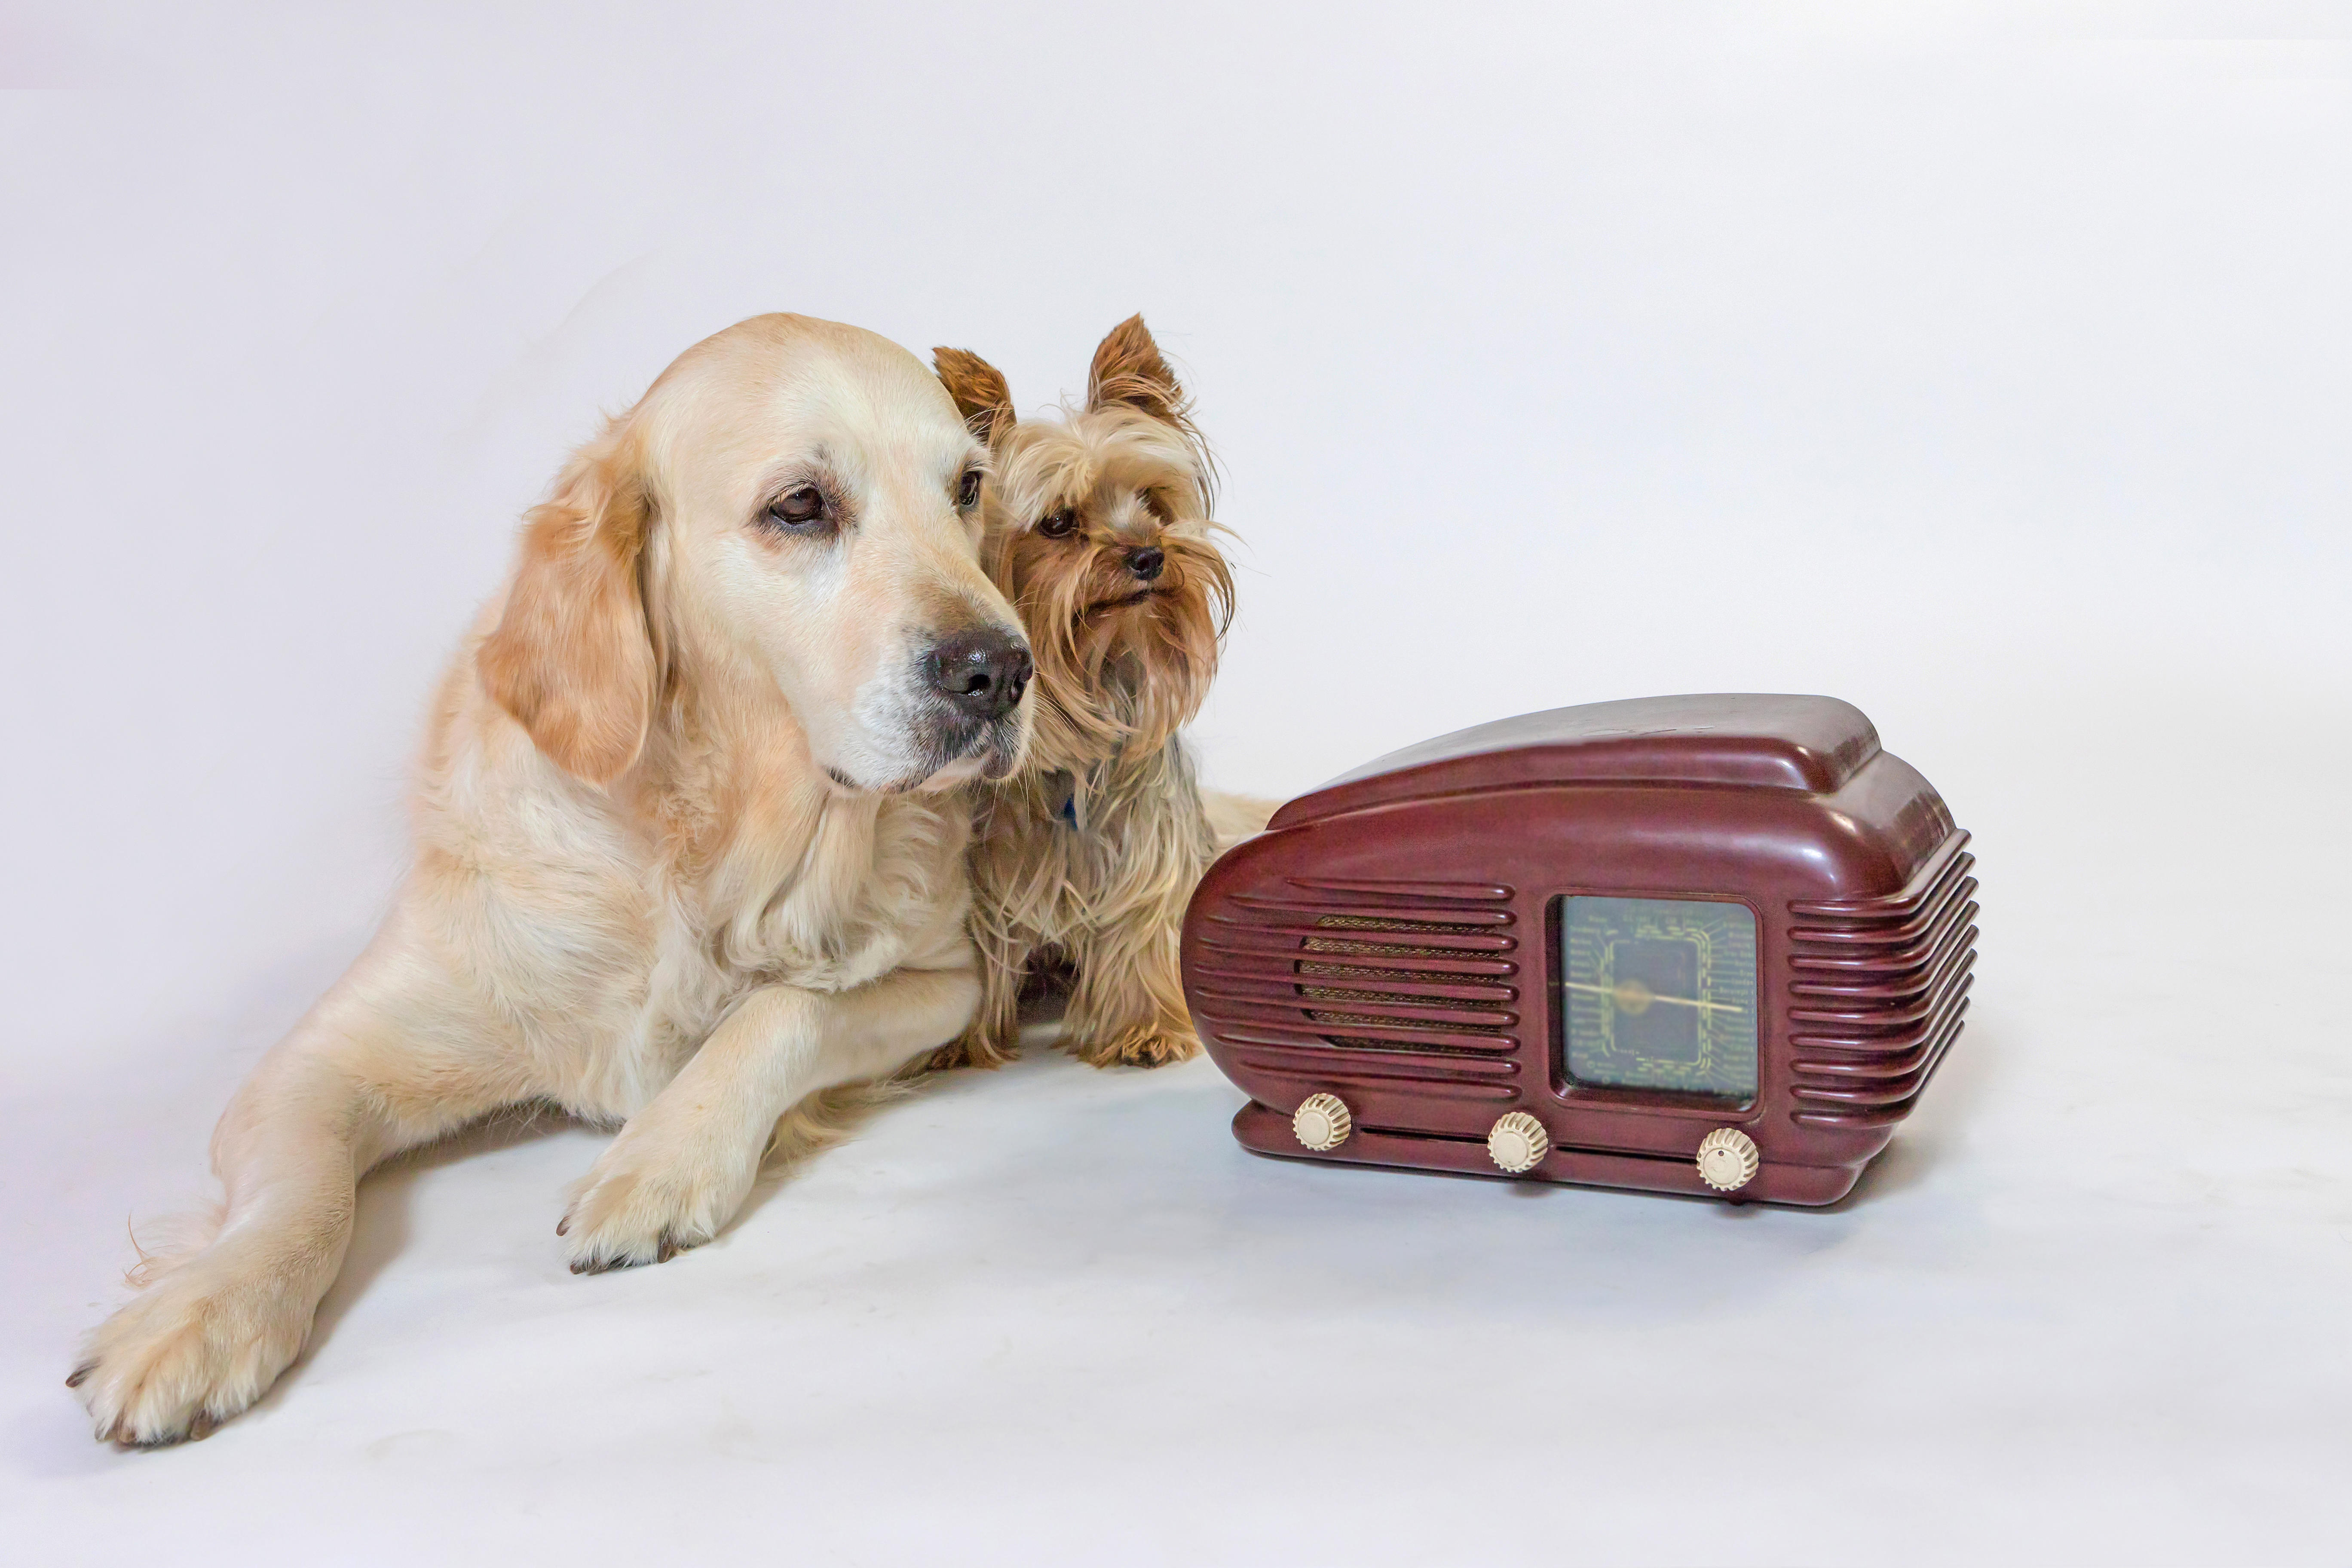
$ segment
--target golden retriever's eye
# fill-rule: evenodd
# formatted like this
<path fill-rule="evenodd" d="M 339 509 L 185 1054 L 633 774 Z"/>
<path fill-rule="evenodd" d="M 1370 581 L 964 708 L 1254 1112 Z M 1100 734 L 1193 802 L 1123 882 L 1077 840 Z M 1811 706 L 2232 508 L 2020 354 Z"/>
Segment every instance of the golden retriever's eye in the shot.
<path fill-rule="evenodd" d="M 1037 523 L 1036 531 L 1045 537 L 1058 539 L 1069 536 L 1076 529 L 1077 520 L 1075 510 L 1066 507 L 1049 514 Z"/>
<path fill-rule="evenodd" d="M 979 469 L 970 469 L 962 475 L 957 493 L 957 505 L 960 510 L 969 510 L 979 501 L 983 477 Z"/>
<path fill-rule="evenodd" d="M 803 532 L 823 520 L 825 514 L 824 497 L 816 487 L 804 485 L 791 490 L 769 505 L 765 515 L 769 521 L 788 530 Z"/>

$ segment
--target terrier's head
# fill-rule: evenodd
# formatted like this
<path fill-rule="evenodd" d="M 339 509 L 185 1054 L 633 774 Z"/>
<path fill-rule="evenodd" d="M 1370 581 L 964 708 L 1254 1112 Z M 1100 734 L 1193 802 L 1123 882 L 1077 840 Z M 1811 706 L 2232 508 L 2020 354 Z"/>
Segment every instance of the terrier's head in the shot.
<path fill-rule="evenodd" d="M 1084 764 L 1126 745 L 1156 749 L 1195 714 L 1212 680 L 1234 601 L 1231 570 L 1213 539 L 1213 463 L 1189 416 L 1189 401 L 1139 315 L 1114 328 L 1094 354 L 1085 404 L 1053 419 L 1018 421 L 1002 374 L 966 350 L 937 349 L 934 364 L 968 425 L 993 452 L 982 562 L 1024 621 L 1035 658 L 1039 697 L 1034 763 L 1048 767 Z"/>

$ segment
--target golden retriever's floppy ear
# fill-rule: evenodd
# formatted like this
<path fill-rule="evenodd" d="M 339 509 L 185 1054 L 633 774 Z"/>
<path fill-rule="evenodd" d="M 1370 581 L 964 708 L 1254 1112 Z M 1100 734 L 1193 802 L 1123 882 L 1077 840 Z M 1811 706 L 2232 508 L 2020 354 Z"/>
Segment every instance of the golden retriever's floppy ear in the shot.
<path fill-rule="evenodd" d="M 1007 384 L 1000 372 L 979 356 L 966 350 L 940 347 L 934 349 L 934 368 L 953 399 L 960 414 L 975 437 L 992 449 L 998 449 L 1016 421 Z"/>
<path fill-rule="evenodd" d="M 592 784 L 605 784 L 633 763 L 644 742 L 656 692 L 656 663 L 639 583 L 639 562 L 652 518 L 652 504 L 634 439 L 618 420 L 577 454 L 560 477 L 551 499 L 528 512 L 517 572 L 499 623 L 480 646 L 476 661 L 484 689 L 527 730 L 541 751 L 569 773 Z"/>
<path fill-rule="evenodd" d="M 1088 410 L 1123 404 L 1171 423 L 1183 424 L 1187 400 L 1175 374 L 1164 360 L 1139 313 L 1117 325 L 1097 347 L 1088 374 Z"/>

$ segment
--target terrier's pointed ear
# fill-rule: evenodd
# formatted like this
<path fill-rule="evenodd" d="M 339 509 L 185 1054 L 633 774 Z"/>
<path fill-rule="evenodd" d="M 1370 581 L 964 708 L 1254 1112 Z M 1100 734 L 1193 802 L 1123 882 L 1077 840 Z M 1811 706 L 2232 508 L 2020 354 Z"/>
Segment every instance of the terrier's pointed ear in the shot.
<path fill-rule="evenodd" d="M 1116 326 L 1098 346 L 1090 367 L 1088 381 L 1088 406 L 1090 411 L 1122 403 L 1161 419 L 1181 422 L 1186 396 L 1139 313 Z"/>
<path fill-rule="evenodd" d="M 634 762 L 644 744 L 657 682 L 656 660 L 639 584 L 638 565 L 653 516 L 649 489 L 631 434 L 618 423 L 576 455 L 559 479 L 553 496 L 527 515 L 519 563 L 500 620 L 476 651 L 478 674 L 486 691 L 527 730 L 541 751 L 566 771 L 592 784 L 607 784 Z"/>
<path fill-rule="evenodd" d="M 1016 421 L 1007 384 L 1001 373 L 979 356 L 964 350 L 939 346 L 934 351 L 934 367 L 971 431 L 992 450 L 999 448 Z"/>

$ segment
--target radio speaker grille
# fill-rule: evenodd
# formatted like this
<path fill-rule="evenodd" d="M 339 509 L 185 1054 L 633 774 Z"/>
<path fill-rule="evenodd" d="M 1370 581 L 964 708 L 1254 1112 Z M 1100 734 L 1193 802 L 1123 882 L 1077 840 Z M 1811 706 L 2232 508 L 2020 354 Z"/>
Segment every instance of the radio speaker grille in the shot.
<path fill-rule="evenodd" d="M 1973 979 L 1978 886 L 1965 833 L 1956 833 L 1900 893 L 1881 899 L 1791 903 L 1790 1043 L 1794 1120 L 1803 1123 L 1846 1128 L 1887 1127 L 1904 1118 L 1962 1028 Z"/>
<path fill-rule="evenodd" d="M 1417 1085 L 1417 1092 L 1500 1101 L 1515 1100 L 1519 993 L 1511 889 L 1489 884 L 1291 879 L 1276 894 L 1232 896 L 1212 918 L 1192 966 L 1197 1004 L 1239 1061 L 1308 1083 L 1383 1080 Z"/>

